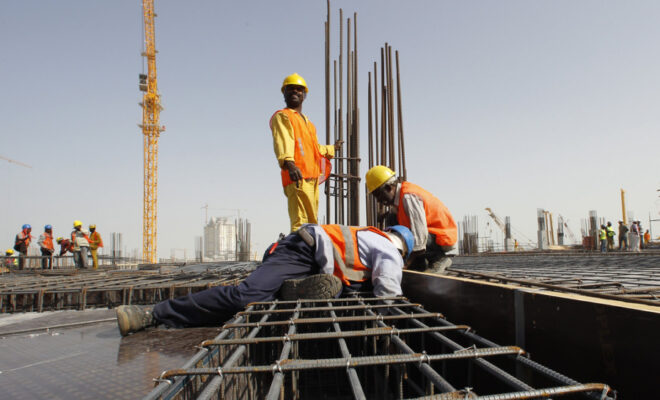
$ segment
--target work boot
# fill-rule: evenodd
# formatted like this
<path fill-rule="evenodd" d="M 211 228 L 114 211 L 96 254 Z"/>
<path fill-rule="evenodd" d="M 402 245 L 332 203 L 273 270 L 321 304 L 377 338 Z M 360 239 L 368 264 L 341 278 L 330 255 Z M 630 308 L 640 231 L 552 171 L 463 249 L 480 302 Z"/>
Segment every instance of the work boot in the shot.
<path fill-rule="evenodd" d="M 327 274 L 316 274 L 303 279 L 289 280 L 284 282 L 280 290 L 280 297 L 284 300 L 311 299 L 327 299 L 336 297 L 340 292 L 342 288 L 342 283 L 340 279 L 333 275 Z"/>
<path fill-rule="evenodd" d="M 430 263 L 428 268 L 423 272 L 438 274 L 446 274 L 446 269 L 452 265 L 452 259 L 446 256 L 444 256 Z"/>
<path fill-rule="evenodd" d="M 146 328 L 147 327 L 155 325 L 155 321 L 152 314 L 151 310 L 134 305 L 123 305 L 116 308 L 116 313 L 119 330 L 122 336 L 126 336 L 130 333 L 136 332 Z"/>

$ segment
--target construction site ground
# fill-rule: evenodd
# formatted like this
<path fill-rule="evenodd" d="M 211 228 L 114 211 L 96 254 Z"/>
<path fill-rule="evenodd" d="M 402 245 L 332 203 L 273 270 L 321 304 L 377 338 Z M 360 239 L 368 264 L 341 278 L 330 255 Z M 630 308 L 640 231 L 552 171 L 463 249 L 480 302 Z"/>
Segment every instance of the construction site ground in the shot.
<path fill-rule="evenodd" d="M 652 251 L 640 254 L 552 253 L 505 254 L 455 257 L 452 269 L 446 277 L 413 272 L 404 274 L 404 295 L 431 311 L 444 313 L 453 323 L 467 323 L 483 336 L 501 344 L 527 346 L 538 361 L 581 382 L 600 381 L 625 392 L 628 387 L 645 388 L 646 377 L 652 375 L 646 359 L 656 354 L 657 344 L 649 346 L 647 335 L 635 330 L 660 324 L 660 303 L 653 305 L 659 285 L 660 252 Z M 4 396 L 14 399 L 31 399 L 35 398 L 70 399 L 141 398 L 154 388 L 154 380 L 165 370 L 179 368 L 199 350 L 197 346 L 204 340 L 217 337 L 221 327 L 181 329 L 153 329 L 122 338 L 119 334 L 112 308 L 77 301 L 70 295 L 70 307 L 54 311 L 12 311 L 5 306 L 0 317 L 0 375 Z M 587 341 L 595 339 L 575 321 L 591 319 L 591 310 L 596 310 L 597 321 L 607 321 L 606 334 L 595 335 L 603 346 L 594 349 L 582 348 L 534 350 L 539 344 L 556 347 L 557 339 L 546 335 L 566 336 L 566 329 L 576 337 L 582 335 Z M 543 321 L 525 319 L 515 304 L 525 304 L 525 312 L 542 309 L 540 298 L 552 298 L 551 307 L 560 307 L 558 302 L 571 301 L 571 307 L 564 307 L 579 315 L 560 316 L 568 319 L 564 328 L 552 317 L 550 321 L 558 326 L 542 332 Z M 212 277 L 214 268 L 205 265 L 185 266 L 186 276 L 229 285 L 237 281 L 236 275 L 225 281 L 218 270 L 215 282 Z M 22 279 L 35 286 L 35 275 L 23 274 L 19 276 L 2 275 L 0 281 L 4 286 L 0 292 L 8 300 L 11 287 L 24 294 L 29 291 L 19 283 Z M 173 283 L 167 282 L 158 291 L 151 286 L 146 297 L 135 297 L 141 301 L 169 296 Z M 137 294 L 140 283 L 145 285 L 145 276 L 134 272 L 132 277 L 121 282 Z M 585 366 L 594 373 L 590 376 L 579 376 L 585 367 L 569 356 L 571 352 L 594 364 Z M 111 293 L 126 291 L 117 285 L 108 288 Z M 252 266 L 241 264 L 239 268 L 244 275 Z M 47 290 L 41 290 L 41 299 L 49 299 Z M 38 297 L 24 297 L 36 305 Z M 173 267 L 168 273 L 177 275 L 180 271 Z M 517 318 L 505 322 L 507 313 Z M 609 300 L 608 296 L 620 296 L 621 300 Z M 193 290 L 201 290 L 209 284 L 204 283 Z M 509 291 L 511 307 L 505 305 Z M 621 360 L 621 351 L 631 356 Z M 620 379 L 604 380 L 612 374 Z M 465 296 L 475 299 L 470 305 Z M 579 346 L 579 341 L 572 341 L 570 345 Z M 50 282 L 54 277 L 50 276 L 42 282 Z M 109 294 L 98 298 L 110 299 Z"/>

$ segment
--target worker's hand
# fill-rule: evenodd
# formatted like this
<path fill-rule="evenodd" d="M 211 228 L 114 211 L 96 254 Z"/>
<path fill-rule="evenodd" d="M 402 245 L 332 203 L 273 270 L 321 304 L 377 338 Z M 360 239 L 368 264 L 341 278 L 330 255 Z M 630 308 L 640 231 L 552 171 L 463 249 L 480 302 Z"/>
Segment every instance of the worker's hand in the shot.
<path fill-rule="evenodd" d="M 339 152 L 340 151 L 342 146 L 344 142 L 343 140 L 337 140 L 334 145 L 335 152 Z"/>
<path fill-rule="evenodd" d="M 291 180 L 295 182 L 296 182 L 296 187 L 299 188 L 300 186 L 300 180 L 302 180 L 303 179 L 301 171 L 295 164 L 295 162 L 288 160 L 289 161 L 284 161 L 283 166 L 283 168 L 287 169 Z"/>

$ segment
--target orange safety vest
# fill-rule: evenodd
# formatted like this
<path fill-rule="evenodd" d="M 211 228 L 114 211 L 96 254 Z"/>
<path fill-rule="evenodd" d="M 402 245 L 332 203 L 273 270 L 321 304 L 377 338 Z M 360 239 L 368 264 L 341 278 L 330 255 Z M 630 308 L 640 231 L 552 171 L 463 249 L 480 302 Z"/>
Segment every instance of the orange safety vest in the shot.
<path fill-rule="evenodd" d="M 74 243 L 76 239 L 76 232 L 79 232 L 75 230 L 71 232 L 71 239 Z M 87 241 L 89 244 L 90 240 L 89 236 L 81 231 L 80 231 L 83 235 L 83 236 Z"/>
<path fill-rule="evenodd" d="M 322 225 L 321 226 L 333 242 L 334 268 L 333 274 L 342 280 L 343 283 L 350 287 L 350 281 L 359 282 L 365 281 L 371 277 L 371 268 L 366 266 L 361 263 L 359 256 L 357 240 L 357 232 L 362 231 L 370 231 L 381 235 L 389 240 L 389 237 L 383 232 L 373 227 L 361 227 L 338 225 Z"/>
<path fill-rule="evenodd" d="M 272 130 L 272 120 L 275 115 L 281 112 L 287 116 L 293 128 L 295 144 L 294 149 L 294 160 L 295 164 L 301 171 L 303 179 L 319 179 L 319 183 L 323 183 L 328 177 L 332 168 L 330 160 L 320 154 L 318 141 L 315 126 L 308 120 L 295 111 L 287 108 L 276 111 L 271 118 L 269 124 Z M 282 186 L 286 186 L 294 182 L 290 178 L 288 170 L 283 168 L 281 171 Z"/>
<path fill-rule="evenodd" d="M 97 248 L 103 247 L 103 243 L 102 239 L 100 235 L 96 230 L 95 232 L 91 233 L 90 238 L 89 237 L 90 244 L 95 244 L 95 242 L 98 242 Z"/>
<path fill-rule="evenodd" d="M 44 232 L 44 239 L 42 243 L 43 247 L 50 250 L 54 250 L 53 238 L 52 235 L 51 235 L 46 232 Z"/>
<path fill-rule="evenodd" d="M 448 209 L 440 200 L 424 189 L 405 180 L 401 186 L 397 215 L 398 221 L 400 224 L 410 228 L 411 226 L 410 218 L 404 210 L 403 203 L 403 198 L 405 194 L 413 194 L 418 196 L 423 200 L 426 217 L 426 221 L 428 232 L 434 234 L 436 238 L 436 243 L 441 246 L 453 246 L 457 241 L 457 226 L 451 214 Z"/>

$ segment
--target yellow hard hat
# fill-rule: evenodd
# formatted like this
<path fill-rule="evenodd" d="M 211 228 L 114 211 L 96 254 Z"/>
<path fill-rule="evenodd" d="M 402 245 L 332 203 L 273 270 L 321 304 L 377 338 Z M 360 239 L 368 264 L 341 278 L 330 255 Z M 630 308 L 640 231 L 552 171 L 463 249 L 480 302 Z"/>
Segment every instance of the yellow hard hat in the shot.
<path fill-rule="evenodd" d="M 5 255 L 11 255 L 15 252 L 14 251 L 13 249 L 7 249 L 5 253 L 7 254 Z"/>
<path fill-rule="evenodd" d="M 62 237 L 58 237 L 56 240 L 57 243 L 59 243 L 64 239 Z"/>
<path fill-rule="evenodd" d="M 297 85 L 305 87 L 305 93 L 309 92 L 308 91 L 308 87 L 303 77 L 296 73 L 293 74 L 288 76 L 284 79 L 281 90 L 283 94 L 284 88 L 288 85 Z"/>
<path fill-rule="evenodd" d="M 89 229 L 95 229 L 96 227 L 96 225 L 94 224 L 90 224 L 89 227 Z"/>
<path fill-rule="evenodd" d="M 392 177 L 396 175 L 394 171 L 387 167 L 382 165 L 378 165 L 371 168 L 366 174 L 366 181 L 368 193 L 372 193 L 373 191 L 377 189 L 385 183 Z"/>
<path fill-rule="evenodd" d="M 82 226 L 82 222 L 78 220 L 76 220 L 75 222 L 74 220 L 73 226 L 75 227 Z"/>

